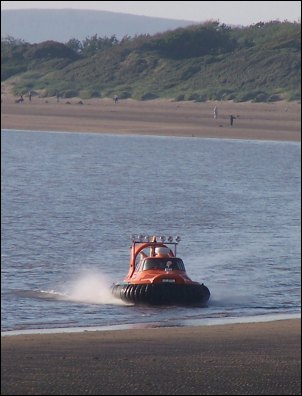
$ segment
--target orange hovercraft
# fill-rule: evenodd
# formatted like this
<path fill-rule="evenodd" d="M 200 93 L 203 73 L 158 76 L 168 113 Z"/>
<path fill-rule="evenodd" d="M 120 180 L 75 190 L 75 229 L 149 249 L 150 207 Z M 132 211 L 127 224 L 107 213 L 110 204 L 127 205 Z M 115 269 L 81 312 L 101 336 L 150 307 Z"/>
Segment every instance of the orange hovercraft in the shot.
<path fill-rule="evenodd" d="M 176 249 L 181 237 L 176 237 L 174 242 L 172 237 L 150 237 L 139 235 L 138 237 L 132 236 L 131 254 L 129 271 L 127 276 L 123 282 L 117 283 L 112 286 L 112 292 L 114 296 L 127 303 L 154 305 L 164 305 L 201 306 L 206 304 L 211 296 L 209 290 L 205 285 L 191 280 L 186 273 L 185 267 L 182 259 L 177 257 L 176 253 Z"/>

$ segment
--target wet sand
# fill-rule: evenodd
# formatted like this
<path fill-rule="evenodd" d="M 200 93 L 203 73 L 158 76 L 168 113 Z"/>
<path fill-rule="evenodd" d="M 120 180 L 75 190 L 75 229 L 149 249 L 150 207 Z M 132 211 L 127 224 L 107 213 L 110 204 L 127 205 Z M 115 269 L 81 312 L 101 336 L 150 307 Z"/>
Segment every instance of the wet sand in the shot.
<path fill-rule="evenodd" d="M 177 394 L 182 395 L 301 395 L 301 323 L 299 319 L 258 323 L 232 324 L 217 326 L 203 326 L 176 328 L 132 329 L 126 330 L 73 333 L 23 335 L 2 337 L 1 356 L 1 394 L 8 395 L 169 395 Z"/>
<path fill-rule="evenodd" d="M 266 104 L 248 103 L 218 102 L 195 103 L 191 102 L 174 102 L 169 100 L 136 101 L 128 99 L 119 101 L 116 105 L 111 99 L 93 99 L 87 100 L 75 99 L 61 99 L 58 103 L 55 98 L 42 99 L 34 96 L 31 102 L 26 97 L 23 103 L 15 103 L 16 98 L 10 95 L 3 95 L 1 110 L 1 128 L 6 129 L 35 130 L 44 131 L 67 131 L 125 134 L 155 135 L 218 138 L 253 139 L 270 140 L 301 141 L 301 104 L 296 102 L 278 102 Z M 214 119 L 213 110 L 216 105 L 218 109 L 218 118 Z M 233 126 L 230 125 L 229 115 L 235 115 Z"/>

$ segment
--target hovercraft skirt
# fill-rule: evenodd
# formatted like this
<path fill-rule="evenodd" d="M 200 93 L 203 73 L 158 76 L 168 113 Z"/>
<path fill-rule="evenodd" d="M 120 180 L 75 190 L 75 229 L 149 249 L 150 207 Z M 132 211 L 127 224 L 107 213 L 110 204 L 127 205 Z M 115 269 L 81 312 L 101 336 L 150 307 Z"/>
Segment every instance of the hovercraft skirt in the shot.
<path fill-rule="evenodd" d="M 207 287 L 202 284 L 187 285 L 181 284 L 163 284 L 159 283 L 157 284 L 117 284 L 113 286 L 112 292 L 115 297 L 118 298 L 127 303 L 157 305 L 201 305 L 206 304 L 210 297 L 210 293 Z"/>

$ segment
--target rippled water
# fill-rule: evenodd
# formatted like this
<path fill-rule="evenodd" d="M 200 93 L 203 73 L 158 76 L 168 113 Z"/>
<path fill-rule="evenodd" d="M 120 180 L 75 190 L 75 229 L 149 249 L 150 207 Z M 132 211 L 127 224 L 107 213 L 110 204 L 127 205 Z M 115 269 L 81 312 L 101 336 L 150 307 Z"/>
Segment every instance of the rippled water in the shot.
<path fill-rule="evenodd" d="M 181 325 L 214 321 L 220 318 L 265 317 L 272 314 L 300 314 L 301 212 L 301 146 L 297 143 L 162 137 L 119 136 L 92 134 L 23 132 L 2 130 L 2 170 L 1 174 L 2 248 L 2 331 L 29 329 L 64 328 L 140 324 Z M 127 306 L 113 299 L 109 291 L 110 283 L 122 280 L 128 270 L 130 237 L 133 233 L 181 235 L 182 239 L 178 247 L 178 255 L 183 258 L 189 276 L 194 280 L 205 283 L 212 292 L 208 308 L 152 307 Z"/>

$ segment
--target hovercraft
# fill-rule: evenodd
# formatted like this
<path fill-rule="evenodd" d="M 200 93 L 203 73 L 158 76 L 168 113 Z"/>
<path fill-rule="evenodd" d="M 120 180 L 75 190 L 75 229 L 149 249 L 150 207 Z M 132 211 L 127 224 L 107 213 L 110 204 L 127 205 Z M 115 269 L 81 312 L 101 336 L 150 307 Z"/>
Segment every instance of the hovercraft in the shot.
<path fill-rule="evenodd" d="M 136 304 L 159 305 L 180 305 L 185 306 L 190 305 L 201 306 L 206 304 L 210 297 L 210 291 L 205 285 L 191 280 L 187 275 L 183 261 L 176 254 L 176 249 L 181 237 L 158 237 L 154 236 L 151 238 L 140 235 L 132 238 L 130 261 L 130 265 L 128 273 L 125 279 L 121 282 L 113 284 L 112 288 L 112 292 L 115 297 L 127 303 Z"/>

